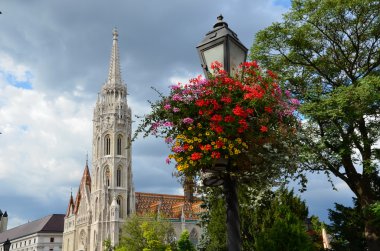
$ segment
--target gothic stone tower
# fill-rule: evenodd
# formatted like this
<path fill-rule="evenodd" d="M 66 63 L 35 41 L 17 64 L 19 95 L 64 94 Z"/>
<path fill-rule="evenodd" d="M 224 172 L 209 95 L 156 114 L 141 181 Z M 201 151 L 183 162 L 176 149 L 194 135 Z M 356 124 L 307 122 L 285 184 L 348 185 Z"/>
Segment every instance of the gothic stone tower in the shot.
<path fill-rule="evenodd" d="M 128 106 L 127 101 L 127 89 L 121 77 L 118 47 L 118 33 L 114 29 L 113 36 L 113 44 L 108 79 L 103 86 L 94 110 L 93 125 L 93 150 L 92 157 L 93 161 L 92 174 L 91 201 L 94 211 L 92 226 L 92 233 L 95 243 L 101 244 L 104 240 L 109 239 L 113 245 L 118 243 L 119 238 L 118 233 L 122 223 L 127 216 L 134 211 L 135 204 L 134 197 L 134 191 L 132 181 L 131 156 L 131 149 L 129 145 L 131 138 L 131 110 Z M 98 246 L 98 250 L 101 250 L 101 246 Z M 95 247 L 90 249 L 95 250 Z"/>
<path fill-rule="evenodd" d="M 131 111 L 127 103 L 127 89 L 121 77 L 118 47 L 118 32 L 113 30 L 113 43 L 108 78 L 102 88 L 94 109 L 93 124 L 92 167 L 90 178 L 87 163 L 75 201 L 71 196 L 65 220 L 63 251 L 75 251 L 79 250 L 96 251 L 103 250 L 102 244 L 106 240 L 110 240 L 112 245 L 117 245 L 119 238 L 119 231 L 126 217 L 135 211 L 135 194 L 132 180 L 131 157 L 131 150 L 129 146 L 131 138 Z"/>

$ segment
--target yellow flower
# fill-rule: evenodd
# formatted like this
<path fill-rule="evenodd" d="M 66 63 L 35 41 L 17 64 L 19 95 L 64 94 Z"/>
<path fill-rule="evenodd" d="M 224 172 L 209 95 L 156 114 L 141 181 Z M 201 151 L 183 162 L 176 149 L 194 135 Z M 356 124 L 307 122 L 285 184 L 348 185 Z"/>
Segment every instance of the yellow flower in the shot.
<path fill-rule="evenodd" d="M 226 149 L 227 148 L 224 144 L 224 146 L 222 146 L 222 149 Z"/>
<path fill-rule="evenodd" d="M 235 141 L 239 144 L 243 143 L 242 142 L 241 138 L 237 138 Z"/>
<path fill-rule="evenodd" d="M 234 152 L 236 155 L 240 153 L 240 149 L 239 151 L 236 147 L 234 150 Z"/>
<path fill-rule="evenodd" d="M 202 126 L 199 122 L 197 125 L 198 128 L 202 128 Z"/>
<path fill-rule="evenodd" d="M 209 136 L 210 134 L 210 132 L 208 130 L 205 134 L 207 135 L 205 136 Z"/>
<path fill-rule="evenodd" d="M 230 143 L 229 146 L 230 149 L 234 147 L 234 145 Z"/>
<path fill-rule="evenodd" d="M 183 171 L 184 170 L 184 166 L 182 165 L 177 165 L 177 170 L 179 171 Z"/>
<path fill-rule="evenodd" d="M 191 145 L 189 147 L 190 150 L 193 150 L 194 147 Z"/>
<path fill-rule="evenodd" d="M 192 127 L 188 127 L 188 129 L 189 131 L 193 129 Z"/>

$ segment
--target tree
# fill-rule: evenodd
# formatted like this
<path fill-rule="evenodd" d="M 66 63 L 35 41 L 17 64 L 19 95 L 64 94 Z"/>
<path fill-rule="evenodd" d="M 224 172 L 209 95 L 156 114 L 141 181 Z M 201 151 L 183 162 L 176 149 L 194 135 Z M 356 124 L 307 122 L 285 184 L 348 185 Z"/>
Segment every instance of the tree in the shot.
<path fill-rule="evenodd" d="M 251 186 L 240 184 L 239 189 L 240 212 L 241 224 L 242 250 L 252 250 L 252 246 L 257 250 L 316 250 L 311 238 L 306 231 L 304 221 L 307 217 L 308 211 L 306 204 L 298 197 L 294 195 L 293 191 L 288 191 L 283 187 L 274 192 L 269 189 L 255 189 Z M 210 240 L 206 249 L 211 251 L 218 250 L 226 250 L 225 242 L 226 236 L 220 233 L 225 233 L 225 208 L 220 193 L 219 188 L 212 188 L 209 192 L 208 196 L 210 207 L 209 218 L 209 224 L 207 224 L 207 230 Z"/>
<path fill-rule="evenodd" d="M 178 251 L 195 251 L 195 249 L 192 243 L 189 238 L 190 236 L 189 232 L 186 230 L 182 232 L 179 240 L 178 241 Z"/>
<path fill-rule="evenodd" d="M 119 245 L 114 251 L 142 251 L 140 250 L 149 251 L 163 251 L 176 250 L 176 244 L 174 236 L 174 230 L 170 222 L 163 220 L 159 220 L 159 217 L 151 216 L 153 217 L 142 218 L 135 215 L 128 218 L 123 226 L 122 236 L 121 236 Z"/>
<path fill-rule="evenodd" d="M 289 191 L 281 187 L 275 194 L 273 199 L 270 202 L 269 206 L 259 208 L 257 214 L 259 225 L 261 228 L 255 237 L 255 250 L 259 251 L 264 250 L 290 250 L 294 251 L 299 250 L 315 250 L 310 236 L 307 234 L 304 221 L 307 219 L 308 211 L 306 204 L 298 197 L 294 195 L 293 191 Z"/>
<path fill-rule="evenodd" d="M 335 209 L 329 209 L 329 218 L 332 223 L 328 226 L 329 232 L 332 236 L 331 244 L 334 250 L 339 251 L 358 251 L 366 249 L 366 245 L 364 236 L 363 231 L 364 233 L 363 215 L 358 203 L 357 199 L 354 198 L 354 207 L 347 207 L 341 204 L 335 203 Z"/>
<path fill-rule="evenodd" d="M 369 250 L 380 250 L 380 224 L 374 224 L 374 212 L 367 209 L 380 200 L 380 182 L 378 161 L 380 156 L 380 148 L 375 144 L 379 141 L 380 127 L 379 119 L 380 107 L 380 78 L 379 74 L 380 58 L 380 2 L 373 0 L 323 0 L 319 1 L 309 0 L 293 0 L 291 9 L 284 17 L 283 22 L 274 24 L 257 33 L 251 52 L 251 59 L 260 61 L 262 65 L 278 72 L 284 85 L 301 101 L 300 113 L 305 120 L 300 136 L 303 151 L 300 155 L 300 166 L 303 170 L 322 171 L 329 175 L 332 174 L 344 181 L 356 195 L 365 220 L 365 235 Z"/>

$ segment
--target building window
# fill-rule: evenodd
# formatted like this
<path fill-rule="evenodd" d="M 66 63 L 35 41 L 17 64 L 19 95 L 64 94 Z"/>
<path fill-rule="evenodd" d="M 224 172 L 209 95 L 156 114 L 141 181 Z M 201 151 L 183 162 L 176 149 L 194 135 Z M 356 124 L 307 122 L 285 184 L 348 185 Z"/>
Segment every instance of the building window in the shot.
<path fill-rule="evenodd" d="M 54 242 L 54 237 L 51 237 L 50 240 L 50 242 Z"/>
<path fill-rule="evenodd" d="M 105 138 L 105 143 L 104 141 L 105 145 L 103 146 L 105 146 L 104 153 L 105 151 L 105 155 L 110 155 L 110 152 L 111 140 L 109 135 L 106 135 Z"/>
<path fill-rule="evenodd" d="M 117 139 L 117 155 L 122 155 L 122 137 L 120 134 Z"/>
<path fill-rule="evenodd" d="M 105 183 L 108 188 L 110 185 L 110 172 L 107 166 L 105 173 Z"/>
<path fill-rule="evenodd" d="M 120 166 L 117 170 L 117 186 L 120 187 L 121 185 L 121 170 Z"/>
<path fill-rule="evenodd" d="M 123 207 L 122 198 L 120 195 L 117 199 L 117 203 L 119 206 L 119 218 L 123 218 Z"/>

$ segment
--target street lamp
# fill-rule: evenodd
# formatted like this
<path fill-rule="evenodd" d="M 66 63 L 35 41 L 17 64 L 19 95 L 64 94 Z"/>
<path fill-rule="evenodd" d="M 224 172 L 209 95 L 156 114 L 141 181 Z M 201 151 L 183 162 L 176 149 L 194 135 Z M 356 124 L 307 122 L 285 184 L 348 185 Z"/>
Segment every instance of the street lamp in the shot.
<path fill-rule="evenodd" d="M 11 243 L 9 239 L 8 239 L 3 243 L 4 251 L 9 251 L 10 249 Z"/>
<path fill-rule="evenodd" d="M 236 70 L 240 64 L 246 61 L 247 53 L 248 49 L 242 44 L 238 38 L 236 33 L 229 29 L 227 23 L 223 21 L 223 16 L 221 15 L 217 17 L 217 21 L 213 27 L 213 30 L 209 31 L 204 38 L 200 44 L 196 47 L 200 58 L 202 67 L 207 78 L 209 73 L 210 75 L 211 64 L 216 61 L 222 64 L 224 69 L 231 75 L 235 69 Z"/>
<path fill-rule="evenodd" d="M 210 75 L 211 64 L 216 61 L 222 64 L 223 68 L 231 76 L 241 63 L 246 62 L 247 53 L 247 49 L 240 41 L 232 30 L 228 28 L 228 24 L 223 21 L 223 16 L 221 15 L 216 19 L 218 20 L 214 26 L 212 31 L 208 32 L 203 40 L 197 47 L 198 52 L 206 78 Z M 227 241 L 228 251 L 241 251 L 240 223 L 239 216 L 238 201 L 236 187 L 236 179 L 231 171 L 231 162 L 225 159 L 219 159 L 215 161 L 214 165 L 209 168 L 204 169 L 202 173 L 203 185 L 206 186 L 218 186 L 223 185 L 226 204 L 226 210 Z"/>

